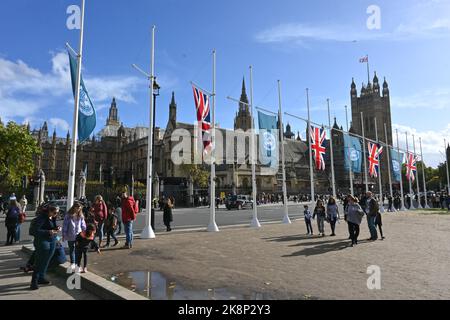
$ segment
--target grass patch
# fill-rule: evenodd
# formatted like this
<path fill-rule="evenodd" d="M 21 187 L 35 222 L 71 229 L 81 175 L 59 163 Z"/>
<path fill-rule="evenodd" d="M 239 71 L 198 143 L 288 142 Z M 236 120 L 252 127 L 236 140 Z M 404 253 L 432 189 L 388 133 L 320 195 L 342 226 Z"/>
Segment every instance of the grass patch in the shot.
<path fill-rule="evenodd" d="M 419 212 L 419 213 L 429 215 L 450 215 L 450 211 L 449 211 L 446 209 L 421 209 Z"/>

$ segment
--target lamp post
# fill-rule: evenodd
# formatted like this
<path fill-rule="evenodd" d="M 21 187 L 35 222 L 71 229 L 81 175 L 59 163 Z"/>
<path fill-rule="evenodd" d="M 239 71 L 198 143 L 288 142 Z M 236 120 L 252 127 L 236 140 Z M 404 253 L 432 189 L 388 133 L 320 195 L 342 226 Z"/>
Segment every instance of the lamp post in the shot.
<path fill-rule="evenodd" d="M 160 91 L 161 87 L 159 85 L 156 81 L 156 77 L 154 78 L 153 91 L 153 99 L 154 103 L 153 114 L 153 130 L 155 130 L 156 126 L 156 98 L 160 95 Z M 154 188 L 152 188 L 152 192 L 151 203 L 147 204 L 147 208 L 151 208 L 151 225 L 153 229 L 154 231 L 155 229 L 155 210 L 153 207 L 153 200 L 155 196 L 154 193 L 155 192 Z M 153 168 L 153 172 L 152 177 L 155 177 L 155 171 L 156 173 L 155 164 L 155 157 L 152 158 L 153 163 L 152 168 Z M 152 141 L 153 149 L 155 152 L 155 135 L 153 132 Z"/>

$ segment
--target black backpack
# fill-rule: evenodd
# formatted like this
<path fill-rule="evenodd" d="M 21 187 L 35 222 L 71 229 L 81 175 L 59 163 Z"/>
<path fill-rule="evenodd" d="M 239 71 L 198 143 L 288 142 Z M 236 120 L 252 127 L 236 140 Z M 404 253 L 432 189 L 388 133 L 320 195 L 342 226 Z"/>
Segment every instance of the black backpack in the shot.
<path fill-rule="evenodd" d="M 39 221 L 37 221 L 39 217 L 37 217 L 33 219 L 30 224 L 29 231 L 29 235 L 35 237 L 37 236 L 37 222 Z"/>

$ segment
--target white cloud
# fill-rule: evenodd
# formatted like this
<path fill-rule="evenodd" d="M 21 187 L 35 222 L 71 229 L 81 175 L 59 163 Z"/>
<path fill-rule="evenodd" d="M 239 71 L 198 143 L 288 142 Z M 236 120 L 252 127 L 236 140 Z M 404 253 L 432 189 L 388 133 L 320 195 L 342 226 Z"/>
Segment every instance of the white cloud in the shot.
<path fill-rule="evenodd" d="M 392 104 L 393 108 L 397 108 L 418 109 L 416 108 L 431 110 L 429 109 L 437 110 L 450 109 L 450 88 L 438 88 L 436 89 L 428 89 L 416 92 L 408 96 L 391 96 Z"/>
<path fill-rule="evenodd" d="M 17 117 L 21 118 L 34 116 L 47 106 L 50 105 L 50 100 L 54 100 L 55 97 L 66 97 L 66 100 L 72 100 L 72 92 L 68 56 L 64 51 L 57 53 L 52 53 L 52 57 L 51 61 L 52 67 L 51 72 L 45 73 L 28 65 L 24 61 L 20 60 L 14 62 L 0 56 L 0 109 L 1 115 L 5 118 L 13 119 Z M 86 83 L 87 88 L 93 101 L 94 105 L 109 103 L 114 96 L 118 100 L 132 103 L 136 102 L 133 95 L 144 83 L 140 78 L 125 76 L 94 76 L 84 73 L 83 77 Z"/>
<path fill-rule="evenodd" d="M 69 124 L 66 120 L 58 118 L 51 118 L 49 121 L 49 125 L 51 129 L 52 127 L 65 132 L 69 130 L 70 128 Z"/>
<path fill-rule="evenodd" d="M 443 155 L 445 149 L 444 146 L 444 138 L 447 138 L 447 142 L 449 142 L 450 134 L 450 122 L 446 127 L 441 130 L 436 130 L 418 131 L 417 129 L 402 125 L 394 124 L 393 128 L 399 130 L 399 138 L 400 148 L 406 151 L 406 131 L 409 136 L 409 151 L 413 153 L 413 140 L 412 135 L 414 135 L 416 140 L 416 153 L 420 155 L 420 151 L 419 138 L 421 138 L 425 163 L 429 166 L 436 167 L 441 163 L 445 163 L 445 159 Z M 395 136 L 393 140 L 397 140 Z"/>

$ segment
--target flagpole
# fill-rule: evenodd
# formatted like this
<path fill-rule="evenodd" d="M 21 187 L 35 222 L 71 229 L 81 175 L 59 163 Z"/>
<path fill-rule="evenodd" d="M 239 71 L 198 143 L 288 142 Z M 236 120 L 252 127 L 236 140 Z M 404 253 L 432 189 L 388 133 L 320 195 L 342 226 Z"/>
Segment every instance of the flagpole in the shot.
<path fill-rule="evenodd" d="M 353 175 L 352 168 L 353 165 L 353 161 L 351 159 L 350 149 L 349 151 L 348 149 L 349 165 L 349 169 L 350 187 L 350 191 L 352 196 L 354 196 Z M 348 108 L 349 107 L 345 106 L 346 116 L 347 131 L 349 134 L 349 129 L 348 112 Z M 350 135 L 349 136 L 350 138 Z"/>
<path fill-rule="evenodd" d="M 386 146 L 387 150 L 386 149 L 387 155 L 388 171 L 388 175 L 389 183 L 390 195 L 393 202 L 394 195 L 393 193 L 392 178 L 391 167 L 390 150 L 388 142 L 389 141 L 386 141 L 387 147 Z M 384 125 L 385 136 L 386 140 L 388 140 L 387 126 L 385 122 Z"/>
<path fill-rule="evenodd" d="M 429 204 L 428 206 L 427 191 L 426 181 L 425 170 L 425 165 L 423 156 L 422 141 L 421 137 L 419 137 L 420 150 L 421 154 L 422 167 L 423 181 L 423 186 L 425 198 L 425 209 L 430 209 Z"/>
<path fill-rule="evenodd" d="M 414 209 L 412 200 L 413 202 L 412 196 L 413 192 L 412 188 L 411 173 L 410 171 L 409 180 L 409 195 L 411 204 L 409 209 Z M 408 136 L 408 132 L 405 132 L 406 136 L 406 140 L 407 158 L 407 165 L 411 165 L 409 163 L 409 147 Z M 407 167 L 407 171 L 408 173 L 408 169 Z"/>
<path fill-rule="evenodd" d="M 447 183 L 448 194 L 450 195 L 450 183 L 449 166 L 447 154 L 447 142 L 445 138 L 444 140 L 444 151 L 446 163 L 446 167 Z"/>
<path fill-rule="evenodd" d="M 334 161 L 333 142 L 333 130 L 331 126 L 331 122 L 330 103 L 330 99 L 327 99 L 328 117 L 329 121 L 330 133 L 330 146 L 331 162 L 332 182 L 333 197 L 336 199 L 337 194 L 336 193 L 335 174 L 334 165 Z"/>
<path fill-rule="evenodd" d="M 367 158 L 366 149 L 365 132 L 364 123 L 363 112 L 361 112 L 361 123 L 362 127 L 363 143 L 363 151 L 365 174 L 364 173 L 365 181 L 366 192 L 369 192 L 368 178 L 367 167 Z"/>
<path fill-rule="evenodd" d="M 216 212 L 215 203 L 215 180 L 216 176 L 215 169 L 215 134 L 215 117 L 216 95 L 216 51 L 214 48 L 213 53 L 213 81 L 212 104 L 212 114 L 211 143 L 212 147 L 211 158 L 211 166 L 210 189 L 210 222 L 207 231 L 210 232 L 219 232 L 219 229 L 217 225 L 215 216 Z"/>
<path fill-rule="evenodd" d="M 380 206 L 380 211 L 381 213 L 385 212 L 384 206 L 383 195 L 382 183 L 381 170 L 381 156 L 380 154 L 379 161 L 378 176 L 379 184 L 380 200 L 379 198 Z M 375 124 L 376 139 L 377 143 L 379 143 L 378 128 L 377 122 L 377 118 L 376 117 L 374 118 Z"/>
<path fill-rule="evenodd" d="M 85 5 L 85 0 L 82 0 L 81 18 L 80 35 L 79 48 L 79 52 L 77 55 L 77 75 L 75 93 L 74 113 L 73 120 L 73 128 L 72 137 L 71 154 L 69 168 L 69 181 L 68 186 L 67 207 L 70 208 L 74 205 L 74 199 L 76 167 L 77 150 L 78 140 L 78 119 L 79 113 L 80 91 L 81 77 L 82 59 L 83 51 L 84 29 Z"/>
<path fill-rule="evenodd" d="M 146 206 L 146 224 L 141 234 L 141 239 L 153 239 L 156 237 L 153 229 L 151 225 L 152 196 L 153 167 L 153 139 L 154 129 L 153 124 L 154 104 L 153 93 L 154 95 L 155 72 L 155 32 L 156 28 L 154 25 L 152 28 L 151 53 L 151 59 L 150 82 L 150 106 L 148 144 L 147 172 L 147 183 Z"/>
<path fill-rule="evenodd" d="M 416 171 L 417 173 L 416 182 L 417 188 L 418 204 L 417 209 L 423 209 L 422 204 L 421 206 L 420 188 L 419 176 L 419 172 L 418 167 Z M 415 135 L 413 135 L 413 142 L 414 154 L 415 158 L 417 156 L 416 152 Z M 418 164 L 417 162 L 416 167 Z"/>
<path fill-rule="evenodd" d="M 369 60 L 369 56 L 367 53 L 367 65 L 368 81 L 368 85 L 370 82 L 370 71 Z"/>
<path fill-rule="evenodd" d="M 401 201 L 401 209 L 398 211 L 407 211 L 407 209 L 405 206 L 404 196 L 403 181 L 402 172 L 403 164 L 403 160 L 402 158 L 402 162 L 400 165 L 400 183 Z M 399 129 L 396 129 L 397 147 L 397 151 L 399 156 L 400 154 L 399 135 L 398 130 Z"/>
<path fill-rule="evenodd" d="M 282 113 L 282 109 L 281 88 L 281 82 L 282 81 L 278 80 L 278 84 L 279 106 L 279 120 L 281 140 L 281 157 L 282 163 L 283 191 L 284 207 L 283 205 L 284 210 L 284 214 L 283 223 L 286 224 L 291 224 L 291 221 L 289 217 L 288 208 L 288 200 L 286 180 L 285 156 L 284 139 L 283 129 L 284 129 Z"/>
<path fill-rule="evenodd" d="M 312 150 L 311 129 L 312 131 L 311 122 L 310 107 L 309 94 L 309 90 L 308 88 L 306 89 L 307 101 L 308 123 L 308 128 L 307 132 L 309 144 L 309 148 L 310 166 L 310 172 L 311 192 L 311 200 L 314 205 L 315 199 L 315 193 L 314 176 L 313 159 Z"/>
<path fill-rule="evenodd" d="M 253 205 L 253 218 L 251 224 L 251 228 L 261 228 L 261 225 L 258 219 L 257 198 L 257 190 L 256 167 L 256 150 L 254 116 L 254 111 L 253 88 L 253 68 L 254 67 L 250 66 L 250 101 L 251 107 L 250 105 L 251 123 L 251 154 L 252 176 L 252 183 Z"/>

